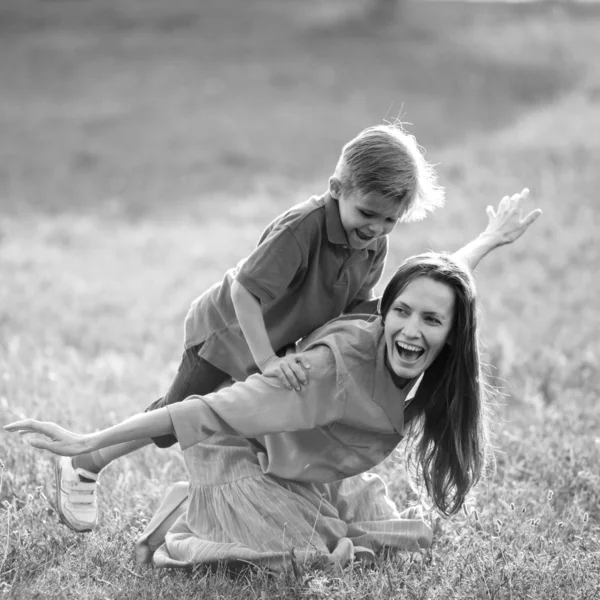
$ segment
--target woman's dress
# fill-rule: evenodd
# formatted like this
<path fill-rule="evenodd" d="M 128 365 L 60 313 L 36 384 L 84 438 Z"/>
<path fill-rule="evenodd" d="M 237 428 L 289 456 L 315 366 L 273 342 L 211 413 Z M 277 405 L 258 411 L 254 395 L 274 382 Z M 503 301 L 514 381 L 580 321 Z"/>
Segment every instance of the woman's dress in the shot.
<path fill-rule="evenodd" d="M 383 480 L 368 471 L 388 457 L 403 439 L 406 416 L 404 406 L 414 396 L 413 406 L 428 396 L 431 383 L 426 377 L 401 389 L 396 386 L 385 364 L 385 342 L 381 322 L 340 318 L 329 323 L 304 340 L 299 348 L 310 362 L 309 383 L 299 392 L 283 388 L 275 379 L 256 375 L 212 394 L 194 397 L 167 407 L 189 471 L 190 482 L 172 487 L 138 543 L 139 558 L 148 559 L 154 550 L 154 563 L 163 567 L 238 561 L 246 561 L 276 570 L 287 568 L 293 556 L 302 561 L 319 554 L 344 565 L 355 555 L 372 556 L 383 547 L 415 550 L 431 545 L 432 532 L 416 508 L 400 513 L 389 497 Z"/>
<path fill-rule="evenodd" d="M 431 529 L 423 520 L 419 506 L 400 513 L 389 497 L 385 483 L 375 473 L 364 473 L 333 483 L 315 483 L 295 482 L 264 474 L 251 444 L 242 438 L 218 435 L 185 451 L 186 462 L 192 476 L 191 483 L 173 485 L 138 543 L 138 553 L 148 558 L 155 549 L 153 560 L 158 567 L 184 567 L 201 564 L 249 562 L 276 571 L 286 570 L 294 559 L 302 563 L 317 556 L 329 557 L 342 567 L 354 558 L 371 559 L 382 547 L 416 551 L 430 546 L 432 537 Z M 165 522 L 169 526 L 165 535 Z"/>

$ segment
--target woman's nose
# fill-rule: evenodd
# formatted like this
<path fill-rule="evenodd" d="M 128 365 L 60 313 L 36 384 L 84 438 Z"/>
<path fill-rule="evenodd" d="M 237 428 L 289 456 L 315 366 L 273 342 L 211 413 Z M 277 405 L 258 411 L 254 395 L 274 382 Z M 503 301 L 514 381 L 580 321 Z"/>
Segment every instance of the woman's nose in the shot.
<path fill-rule="evenodd" d="M 406 320 L 403 329 L 403 334 L 407 337 L 413 338 L 418 337 L 420 333 L 418 319 L 413 315 Z"/>

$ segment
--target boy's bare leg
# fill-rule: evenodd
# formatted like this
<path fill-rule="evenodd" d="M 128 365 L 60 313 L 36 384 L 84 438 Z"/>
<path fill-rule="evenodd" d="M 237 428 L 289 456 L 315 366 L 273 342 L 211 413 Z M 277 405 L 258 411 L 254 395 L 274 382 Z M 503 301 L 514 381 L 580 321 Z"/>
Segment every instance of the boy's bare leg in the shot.
<path fill-rule="evenodd" d="M 143 440 L 137 440 L 130 442 L 126 442 L 112 446 L 86 454 L 80 455 L 73 457 L 72 462 L 74 468 L 79 468 L 94 474 L 98 474 L 103 469 L 115 460 L 153 443 L 150 438 Z"/>

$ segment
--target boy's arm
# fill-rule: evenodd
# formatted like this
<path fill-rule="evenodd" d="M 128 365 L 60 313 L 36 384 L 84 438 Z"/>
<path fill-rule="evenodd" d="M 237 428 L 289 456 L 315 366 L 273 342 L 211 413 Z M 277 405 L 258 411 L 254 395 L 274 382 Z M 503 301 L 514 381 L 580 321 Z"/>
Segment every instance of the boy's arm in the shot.
<path fill-rule="evenodd" d="M 231 297 L 237 318 L 256 364 L 261 370 L 264 365 L 275 353 L 267 333 L 261 306 L 260 300 L 252 294 L 238 281 L 234 280 L 231 286 Z"/>
<path fill-rule="evenodd" d="M 528 228 L 543 212 L 539 209 L 535 209 L 523 217 L 521 203 L 529 197 L 529 191 L 526 187 L 521 193 L 510 196 L 505 196 L 500 202 L 496 211 L 489 205 L 486 210 L 488 217 L 488 224 L 485 230 L 475 239 L 454 253 L 453 257 L 463 262 L 472 270 L 476 268 L 481 260 L 491 251 L 503 245 L 510 244 L 520 237 Z"/>
<path fill-rule="evenodd" d="M 300 354 L 287 355 L 281 358 L 276 355 L 268 336 L 261 307 L 260 300 L 251 293 L 238 281 L 234 280 L 231 287 L 231 297 L 239 324 L 256 364 L 264 375 L 277 377 L 286 388 L 299 390 L 301 385 L 306 384 L 308 380 L 306 370 L 310 368 L 310 363 Z"/>

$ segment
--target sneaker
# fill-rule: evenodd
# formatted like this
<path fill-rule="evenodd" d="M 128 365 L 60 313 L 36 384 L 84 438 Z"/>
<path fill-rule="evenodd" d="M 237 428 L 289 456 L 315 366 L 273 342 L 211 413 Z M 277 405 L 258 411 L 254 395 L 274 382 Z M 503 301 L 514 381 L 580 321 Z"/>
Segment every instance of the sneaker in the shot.
<path fill-rule="evenodd" d="M 80 468 L 73 468 L 72 457 L 59 457 L 55 463 L 56 491 L 56 508 L 61 521 L 74 531 L 81 532 L 91 531 L 97 523 L 97 512 L 96 483 L 98 475 Z M 90 481 L 82 481 L 82 477 Z"/>

